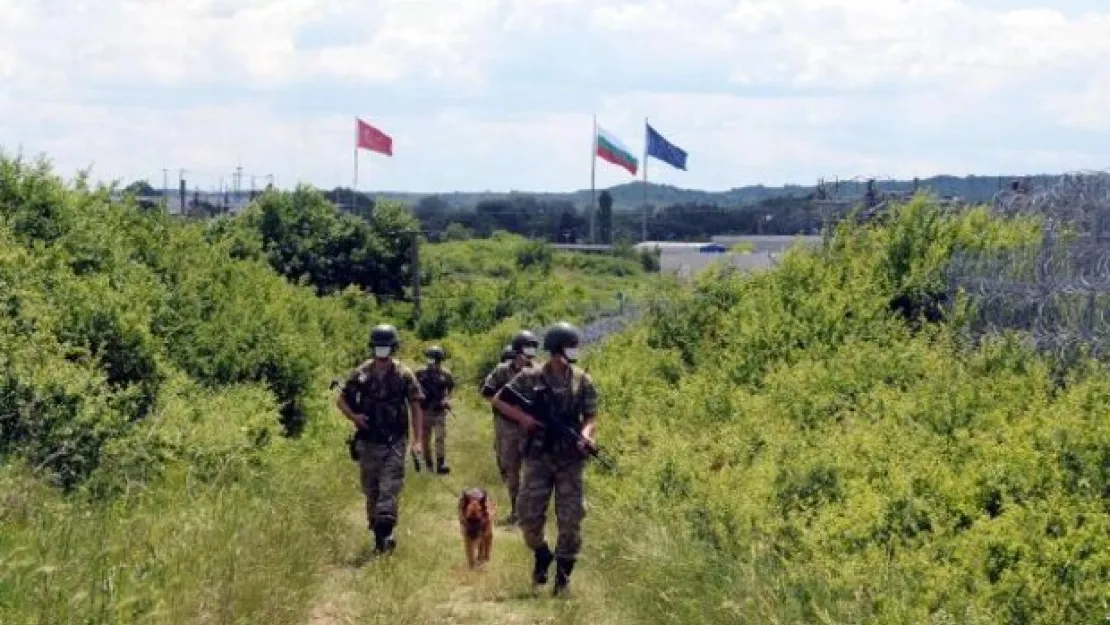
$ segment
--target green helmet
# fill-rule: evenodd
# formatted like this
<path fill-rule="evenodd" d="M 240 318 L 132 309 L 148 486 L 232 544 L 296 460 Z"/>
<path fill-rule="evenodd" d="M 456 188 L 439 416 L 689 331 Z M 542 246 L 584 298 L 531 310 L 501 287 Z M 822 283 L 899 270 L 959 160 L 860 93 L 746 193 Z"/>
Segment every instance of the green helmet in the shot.
<path fill-rule="evenodd" d="M 446 359 L 446 354 L 444 349 L 437 345 L 429 346 L 425 351 L 425 356 L 438 362 Z"/>
<path fill-rule="evenodd" d="M 386 346 L 396 349 L 399 345 L 399 336 L 396 328 L 391 325 L 385 324 L 381 324 L 374 327 L 371 332 L 370 339 L 370 347 L 381 346 Z"/>
<path fill-rule="evenodd" d="M 520 354 L 526 346 L 539 347 L 539 340 L 531 331 L 523 330 L 514 335 L 510 346 L 512 350 Z"/>
<path fill-rule="evenodd" d="M 567 322 L 559 322 L 554 325 L 544 334 L 543 348 L 550 353 L 561 353 L 564 349 L 578 346 L 581 339 L 581 333 L 576 327 Z"/>
<path fill-rule="evenodd" d="M 502 349 L 500 361 L 503 362 L 513 360 L 517 354 L 513 348 L 512 344 L 508 344 Z"/>

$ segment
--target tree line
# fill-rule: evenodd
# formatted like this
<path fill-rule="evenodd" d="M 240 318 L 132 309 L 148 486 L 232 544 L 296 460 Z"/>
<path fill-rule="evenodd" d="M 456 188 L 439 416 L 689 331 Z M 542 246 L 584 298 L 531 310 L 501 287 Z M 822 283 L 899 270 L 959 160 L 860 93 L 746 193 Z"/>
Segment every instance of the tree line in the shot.
<path fill-rule="evenodd" d="M 595 224 L 598 242 L 641 241 L 645 228 L 648 240 L 702 241 L 716 235 L 784 235 L 815 234 L 822 226 L 822 215 L 812 202 L 814 194 L 772 197 L 740 205 L 701 200 L 681 201 L 649 207 L 646 224 L 642 210 L 619 210 L 614 208 L 614 196 L 609 190 L 600 190 L 597 196 L 598 209 Z M 523 193 L 512 193 L 507 196 L 479 200 L 470 207 L 461 207 L 436 194 L 404 203 L 430 241 L 487 238 L 498 230 L 555 243 L 584 243 L 590 240 L 590 206 L 554 196 L 539 197 Z M 329 190 L 319 190 L 319 196 L 344 212 L 372 223 L 376 199 L 369 194 L 339 187 Z M 202 218 L 217 217 L 225 212 L 198 199 L 199 204 L 189 209 Z M 140 195 L 145 192 L 159 194 L 140 181 L 124 189 Z M 392 207 L 400 203 L 384 202 Z M 260 191 L 255 202 L 265 194 Z"/>
<path fill-rule="evenodd" d="M 487 236 L 499 230 L 558 243 L 577 243 L 589 241 L 590 215 L 587 207 L 580 207 L 567 200 L 543 200 L 530 195 L 520 194 L 504 198 L 479 201 L 470 211 L 454 208 L 436 195 L 424 197 L 410 208 L 429 236 L 450 240 Z M 720 234 L 769 234 L 784 235 L 811 234 L 821 229 L 822 217 L 807 198 L 787 197 L 769 199 L 745 206 L 723 206 L 711 203 L 683 202 L 650 209 L 645 222 L 648 240 L 702 240 Z M 599 243 L 641 240 L 645 226 L 643 213 L 639 211 L 614 211 L 612 198 L 608 191 L 598 193 L 598 209 L 595 226 Z"/>

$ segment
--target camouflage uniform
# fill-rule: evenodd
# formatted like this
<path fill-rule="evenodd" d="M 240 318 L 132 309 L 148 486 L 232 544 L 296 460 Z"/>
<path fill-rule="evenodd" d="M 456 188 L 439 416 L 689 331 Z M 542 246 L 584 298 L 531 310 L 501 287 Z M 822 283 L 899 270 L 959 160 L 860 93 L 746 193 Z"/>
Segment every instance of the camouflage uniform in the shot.
<path fill-rule="evenodd" d="M 554 554 L 557 559 L 574 561 L 581 547 L 581 523 L 585 515 L 583 500 L 583 473 L 587 456 L 578 449 L 574 440 L 541 430 L 526 439 L 522 483 L 517 503 L 524 540 L 531 550 L 546 549 L 544 530 L 548 503 L 553 491 L 558 535 Z M 598 400 L 596 387 L 591 377 L 577 366 L 573 366 L 559 379 L 548 362 L 541 368 L 532 368 L 521 372 L 509 382 L 508 387 L 530 402 L 535 400 L 538 388 L 549 388 L 553 399 L 551 415 L 578 431 L 586 419 L 596 416 Z"/>
<path fill-rule="evenodd" d="M 358 455 L 362 487 L 366 498 L 366 510 L 368 522 L 372 531 L 379 532 L 374 528 L 385 526 L 387 535 L 398 520 L 398 505 L 404 478 L 404 455 L 407 444 L 409 425 L 409 410 L 405 403 L 413 404 L 424 400 L 424 395 L 419 383 L 410 369 L 395 359 L 390 359 L 388 366 L 381 369 L 373 369 L 373 360 L 365 361 L 351 373 L 342 389 L 344 399 L 353 412 L 365 416 L 370 430 L 357 430 L 355 445 Z"/>
<path fill-rule="evenodd" d="M 453 376 L 447 368 L 441 365 L 438 370 L 429 365 L 418 370 L 415 375 L 425 395 L 425 401 L 421 404 L 424 411 L 423 430 L 422 437 L 426 441 L 433 431 L 435 436 L 434 443 L 437 466 L 441 468 L 445 466 L 445 449 L 447 412 L 442 403 L 454 389 L 455 383 Z M 425 445 L 424 452 L 426 466 L 431 468 L 432 450 Z"/>
<path fill-rule="evenodd" d="M 523 457 L 523 448 L 525 433 L 524 427 L 501 414 L 497 409 L 493 409 L 494 427 L 494 450 L 496 462 L 502 479 L 508 488 L 511 510 L 508 520 L 513 523 L 517 518 L 517 500 L 520 489 L 520 476 Z M 481 389 L 483 397 L 492 398 L 521 371 L 532 368 L 531 362 L 519 368 L 513 360 L 498 364 L 487 376 Z"/>

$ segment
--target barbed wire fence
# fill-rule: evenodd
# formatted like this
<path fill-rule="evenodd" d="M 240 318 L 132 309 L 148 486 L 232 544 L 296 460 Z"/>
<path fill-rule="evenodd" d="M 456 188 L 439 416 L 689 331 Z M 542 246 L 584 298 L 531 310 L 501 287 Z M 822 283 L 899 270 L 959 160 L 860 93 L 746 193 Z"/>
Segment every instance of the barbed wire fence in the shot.
<path fill-rule="evenodd" d="M 999 192 L 989 206 L 994 213 L 1008 217 L 1026 216 L 1043 219 L 1042 241 L 1025 249 L 991 253 L 957 253 L 948 268 L 949 301 L 954 302 L 961 291 L 969 299 L 969 315 L 963 329 L 964 338 L 976 345 L 987 337 L 1016 333 L 1037 350 L 1054 356 L 1058 364 L 1065 367 L 1086 356 L 1105 359 L 1110 353 L 1110 240 L 1106 230 L 1110 223 L 1110 173 L 1097 171 L 1065 174 L 1044 188 L 1032 190 L 1015 180 L 1009 188 Z"/>

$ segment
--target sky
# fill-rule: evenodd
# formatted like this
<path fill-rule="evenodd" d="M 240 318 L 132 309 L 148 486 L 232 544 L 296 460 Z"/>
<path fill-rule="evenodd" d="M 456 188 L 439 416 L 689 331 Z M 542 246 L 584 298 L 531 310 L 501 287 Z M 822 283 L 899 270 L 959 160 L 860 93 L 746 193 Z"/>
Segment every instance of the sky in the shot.
<path fill-rule="evenodd" d="M 593 119 L 639 154 L 644 144 L 644 120 L 688 154 L 687 172 L 650 159 L 647 174 L 652 182 L 716 191 L 746 185 L 812 184 L 817 178 L 1056 173 L 1110 166 L 1110 3 L 1100 0 L 362 0 L 0 0 L 0 150 L 29 157 L 45 154 L 63 176 L 90 168 L 94 180 L 146 180 L 160 188 L 165 170 L 173 187 L 182 168 L 190 187 L 214 188 L 242 166 L 245 186 L 270 174 L 278 185 L 351 186 L 355 175 L 355 116 L 394 137 L 393 157 L 363 151 L 358 157 L 358 188 L 369 191 L 566 191 L 590 187 Z M 595 179 L 599 189 L 639 178 L 598 159 Z"/>

